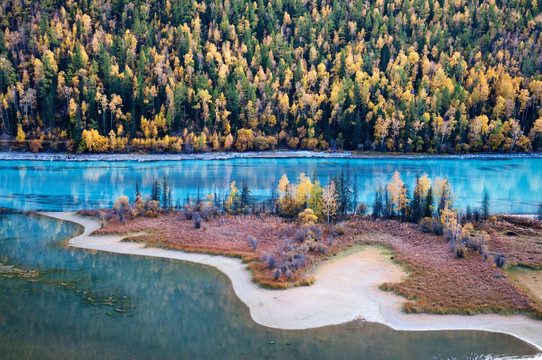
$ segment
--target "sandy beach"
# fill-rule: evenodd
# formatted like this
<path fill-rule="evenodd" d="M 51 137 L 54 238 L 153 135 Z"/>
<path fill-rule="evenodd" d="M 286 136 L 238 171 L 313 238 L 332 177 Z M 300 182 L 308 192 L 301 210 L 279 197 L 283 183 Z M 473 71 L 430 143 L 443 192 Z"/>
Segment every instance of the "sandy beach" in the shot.
<path fill-rule="evenodd" d="M 216 268 L 228 276 L 239 299 L 246 304 L 254 321 L 264 326 L 282 329 L 305 329 L 339 324 L 355 320 L 381 323 L 397 330 L 419 331 L 440 330 L 478 330 L 510 334 L 532 344 L 542 351 L 542 321 L 518 315 L 508 316 L 490 314 L 484 315 L 448 315 L 406 314 L 401 311 L 401 305 L 405 298 L 381 290 L 377 287 L 384 282 L 397 282 L 407 275 L 401 267 L 389 260 L 389 256 L 384 256 L 381 249 L 367 246 L 356 252 L 335 258 L 318 267 L 314 273 L 316 283 L 307 287 L 300 287 L 283 290 L 271 290 L 262 288 L 252 282 L 250 273 L 239 259 L 155 248 L 148 248 L 140 243 L 121 241 L 125 236 L 110 235 L 102 236 L 91 236 L 92 232 L 100 228 L 99 222 L 92 218 L 78 216 L 73 213 L 61 212 L 44 212 L 43 215 L 80 224 L 84 227 L 84 233 L 70 240 L 69 244 L 74 247 L 115 253 L 177 259 L 211 266 Z"/>

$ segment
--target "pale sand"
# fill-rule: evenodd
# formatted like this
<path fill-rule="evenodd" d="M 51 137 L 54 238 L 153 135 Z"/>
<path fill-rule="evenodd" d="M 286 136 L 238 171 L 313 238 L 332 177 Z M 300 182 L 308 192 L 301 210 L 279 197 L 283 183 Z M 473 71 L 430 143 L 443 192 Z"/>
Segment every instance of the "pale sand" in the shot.
<path fill-rule="evenodd" d="M 155 248 L 146 248 L 142 243 L 128 242 L 121 242 L 123 236 L 110 235 L 102 236 L 89 236 L 92 232 L 100 228 L 99 222 L 91 218 L 78 216 L 72 213 L 60 212 L 49 212 L 42 215 L 73 222 L 84 226 L 84 233 L 70 240 L 70 245 L 74 247 L 117 253 L 176 259 L 213 266 L 227 275 L 230 279 L 236 294 L 248 307 L 254 321 L 267 327 L 283 329 L 304 329 L 344 323 L 357 319 L 384 324 L 396 330 L 428 331 L 433 330 L 478 330 L 510 334 L 534 345 L 542 351 L 542 322 L 518 315 L 508 316 L 490 314 L 469 316 L 461 315 L 406 314 L 401 311 L 401 305 L 405 299 L 392 293 L 379 290 L 378 285 L 384 282 L 396 282 L 406 275 L 400 267 L 382 256 L 379 249 L 372 247 L 367 247 L 358 252 L 327 262 L 315 271 L 315 282 L 312 286 L 291 288 L 286 290 L 272 290 L 261 288 L 251 280 L 251 274 L 239 259 Z"/>
<path fill-rule="evenodd" d="M 512 275 L 520 284 L 524 286 L 527 290 L 538 302 L 542 304 L 542 270 L 521 269 Z"/>

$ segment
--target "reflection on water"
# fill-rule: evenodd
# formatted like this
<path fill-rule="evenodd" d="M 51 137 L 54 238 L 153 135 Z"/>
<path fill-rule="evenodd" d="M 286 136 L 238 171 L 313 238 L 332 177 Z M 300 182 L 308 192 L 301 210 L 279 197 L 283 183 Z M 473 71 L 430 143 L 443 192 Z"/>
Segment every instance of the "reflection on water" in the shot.
<path fill-rule="evenodd" d="M 154 177 L 168 176 L 173 184 L 174 196 L 183 199 L 189 194 L 195 197 L 199 187 L 202 194 L 211 192 L 215 183 L 219 189 L 226 189 L 232 180 L 242 181 L 246 180 L 256 196 L 268 196 L 283 173 L 293 180 L 301 171 L 311 176 L 315 174 L 323 182 L 340 172 L 345 165 L 349 164 L 351 172 L 357 174 L 360 201 L 372 204 L 374 188 L 380 182 L 387 182 L 395 170 L 399 171 L 407 184 L 412 189 L 416 175 L 426 172 L 432 177 L 447 177 L 455 190 L 458 207 L 479 206 L 485 187 L 490 193 L 492 212 L 505 212 L 533 213 L 542 198 L 542 159 L 510 159 L 320 159 L 245 159 L 223 160 L 192 160 L 176 162 L 47 162 L 25 161 L 0 161 L 0 206 L 23 210 L 71 210 L 110 206 L 115 198 L 122 194 L 133 196 L 136 180 L 145 192 L 149 192 Z"/>
<path fill-rule="evenodd" d="M 164 259 L 126 256 L 77 250 L 66 247 L 65 239 L 80 230 L 76 225 L 37 216 L 12 213 L 0 213 L 0 263 L 14 265 L 21 269 L 38 270 L 39 274 L 34 280 L 0 277 L 0 358 L 70 359 L 169 358 L 301 359 L 305 358 L 366 359 L 423 359 L 456 357 L 461 358 L 474 354 L 503 354 L 516 355 L 533 354 L 536 349 L 510 336 L 473 331 L 397 332 L 378 324 L 357 322 L 344 325 L 303 331 L 280 331 L 259 326 L 250 319 L 247 308 L 236 297 L 226 276 L 217 270 L 200 265 Z"/>

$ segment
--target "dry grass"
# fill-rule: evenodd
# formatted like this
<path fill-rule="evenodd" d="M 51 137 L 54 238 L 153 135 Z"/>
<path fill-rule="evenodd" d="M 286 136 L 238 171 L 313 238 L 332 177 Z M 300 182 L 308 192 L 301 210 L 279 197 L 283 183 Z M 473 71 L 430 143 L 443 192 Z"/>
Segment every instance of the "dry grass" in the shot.
<path fill-rule="evenodd" d="M 276 280 L 273 275 L 272 270 L 266 262 L 261 260 L 264 254 L 273 254 L 278 261 L 288 240 L 279 234 L 287 232 L 291 233 L 303 227 L 298 223 L 293 223 L 274 216 L 261 217 L 251 216 L 224 216 L 202 223 L 201 228 L 196 229 L 192 220 L 186 220 L 182 214 L 169 214 L 154 218 L 138 217 L 123 224 L 115 217 L 102 229 L 95 232 L 99 234 L 117 234 L 128 235 L 136 233 L 146 232 L 146 234 L 126 238 L 127 241 L 141 241 L 146 242 L 148 246 L 162 247 L 180 250 L 188 252 L 196 252 L 237 257 L 248 263 L 248 267 L 253 275 L 253 280 L 265 287 L 274 288 L 283 288 L 302 285 L 309 285 L 315 280 L 305 273 L 314 265 L 326 256 L 318 251 L 310 251 L 307 255 L 307 265 L 292 273 L 291 277 L 282 276 Z M 344 248 L 347 241 L 345 235 L 334 238 L 333 250 L 337 251 Z M 249 236 L 258 240 L 258 244 L 255 250 L 248 241 Z M 325 239 L 329 234 L 329 230 L 322 228 Z"/>
<path fill-rule="evenodd" d="M 491 257 L 486 260 L 479 253 L 471 253 L 464 259 L 458 259 L 450 249 L 449 244 L 443 237 L 423 233 L 413 224 L 355 218 L 346 223 L 345 235 L 331 237 L 331 228 L 319 225 L 322 232 L 321 241 L 326 243 L 327 250 L 325 254 L 318 251 L 308 251 L 307 264 L 293 273 L 291 277 L 282 276 L 276 281 L 271 268 L 262 258 L 264 253 L 274 254 L 278 262 L 288 241 L 282 234 L 299 230 L 303 225 L 272 216 L 260 218 L 253 216 L 225 216 L 202 223 L 201 229 L 195 229 L 193 223 L 178 213 L 151 218 L 138 217 L 123 224 L 115 218 L 97 233 L 131 234 L 143 231 L 147 234 L 131 239 L 137 241 L 145 241 L 150 246 L 166 247 L 185 251 L 227 255 L 241 258 L 248 266 L 253 275 L 253 280 L 263 286 L 271 288 L 283 288 L 302 285 L 310 285 L 314 280 L 308 273 L 317 264 L 332 254 L 342 251 L 356 243 L 367 243 L 384 245 L 394 251 L 393 259 L 409 272 L 410 276 L 399 284 L 382 284 L 383 289 L 393 291 L 410 299 L 403 305 L 406 312 L 453 313 L 469 314 L 480 313 L 525 313 L 537 317 L 542 317 L 541 309 L 509 276 L 506 270 L 495 267 Z M 477 225 L 480 229 L 489 233 L 488 250 L 491 254 L 499 252 L 507 255 L 510 264 L 523 264 L 536 268 L 542 266 L 541 240 L 539 223 L 513 223 L 501 218 L 496 222 Z M 259 240 L 257 248 L 253 249 L 248 240 L 249 235 Z M 507 232 L 514 232 L 516 236 L 502 235 Z"/>
<path fill-rule="evenodd" d="M 359 220 L 350 222 L 349 226 L 359 232 L 358 239 L 363 242 L 378 243 L 390 247 L 395 253 L 395 260 L 406 268 L 411 276 L 397 284 L 383 284 L 382 289 L 393 291 L 412 300 L 404 304 L 404 310 L 408 312 L 452 313 L 466 314 L 499 312 L 504 313 L 527 313 L 537 317 L 542 317 L 542 311 L 532 299 L 512 281 L 505 270 L 495 267 L 491 258 L 486 259 L 478 253 L 472 253 L 464 259 L 459 259 L 450 251 L 449 244 L 443 237 L 421 233 L 414 224 L 401 224 L 394 221 L 368 221 Z M 495 252 L 494 241 L 492 237 L 489 244 L 489 252 Z M 497 249 L 501 252 L 508 253 L 503 249 Z M 518 256 L 525 255 L 518 251 Z"/>
<path fill-rule="evenodd" d="M 496 253 L 504 253 L 507 257 L 507 263 L 511 266 L 521 265 L 535 269 L 542 269 L 542 223 L 536 220 L 527 218 L 508 216 L 500 216 L 496 222 L 487 222 L 479 225 L 482 229 L 490 234 L 491 239 L 488 245 L 490 251 Z"/>

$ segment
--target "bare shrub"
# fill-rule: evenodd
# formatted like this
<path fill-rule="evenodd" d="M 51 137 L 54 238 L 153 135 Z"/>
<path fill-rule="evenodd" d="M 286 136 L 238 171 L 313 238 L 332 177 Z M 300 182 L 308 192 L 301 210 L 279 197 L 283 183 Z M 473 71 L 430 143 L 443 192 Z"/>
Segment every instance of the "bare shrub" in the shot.
<path fill-rule="evenodd" d="M 299 243 L 303 243 L 306 240 L 307 232 L 305 229 L 298 229 L 295 233 L 293 237 L 295 241 Z"/>
<path fill-rule="evenodd" d="M 442 225 L 437 219 L 430 217 L 424 217 L 419 223 L 419 230 L 425 233 L 432 233 L 437 235 L 441 235 L 443 234 L 443 230 Z"/>
<path fill-rule="evenodd" d="M 466 258 L 468 253 L 468 249 L 464 244 L 463 242 L 451 242 L 450 245 L 450 247 L 454 254 L 459 258 Z"/>
<path fill-rule="evenodd" d="M 102 228 L 107 224 L 111 217 L 108 211 L 99 210 L 98 213 L 99 215 L 101 229 Z"/>
<path fill-rule="evenodd" d="M 267 263 L 270 268 L 275 268 L 276 263 L 275 259 L 275 255 L 273 254 L 268 253 L 264 253 L 261 258 L 261 260 Z"/>
<path fill-rule="evenodd" d="M 199 229 L 201 226 L 201 222 L 202 220 L 200 215 L 198 214 L 200 213 L 194 213 L 192 217 L 194 223 L 194 227 L 197 229 Z"/>
<path fill-rule="evenodd" d="M 500 268 L 503 268 L 506 264 L 506 256 L 500 253 L 496 253 L 493 258 L 494 264 Z"/>
<path fill-rule="evenodd" d="M 124 224 L 126 221 L 125 222 L 125 217 L 130 207 L 129 201 L 128 197 L 123 195 L 118 198 L 115 202 L 113 210 L 114 210 L 115 214 L 119 216 L 120 221 Z"/>
<path fill-rule="evenodd" d="M 256 249 L 258 245 L 258 240 L 251 236 L 249 236 L 248 239 L 248 241 L 254 250 L 256 250 Z"/>
<path fill-rule="evenodd" d="M 369 210 L 367 205 L 363 203 L 361 203 L 356 210 L 356 214 L 361 215 L 365 215 L 368 213 L 368 209 Z"/>
<path fill-rule="evenodd" d="M 467 242 L 467 246 L 471 248 L 475 251 L 477 251 L 481 254 L 485 253 L 484 245 L 486 241 L 489 237 L 487 234 L 483 233 L 478 233 L 473 236 L 468 237 Z"/>
<path fill-rule="evenodd" d="M 205 203 L 200 205 L 199 212 L 202 217 L 205 221 L 209 221 L 212 218 L 216 218 L 218 215 L 218 208 L 212 204 L 212 202 L 208 203 Z"/>
<path fill-rule="evenodd" d="M 332 226 L 331 231 L 333 234 L 338 235 L 338 236 L 343 235 L 346 233 L 347 229 L 346 225 L 342 222 L 341 222 Z"/>
<path fill-rule="evenodd" d="M 194 212 L 194 209 L 192 205 L 186 204 L 185 203 L 184 211 L 184 215 L 187 220 L 191 220 L 193 216 Z"/>

